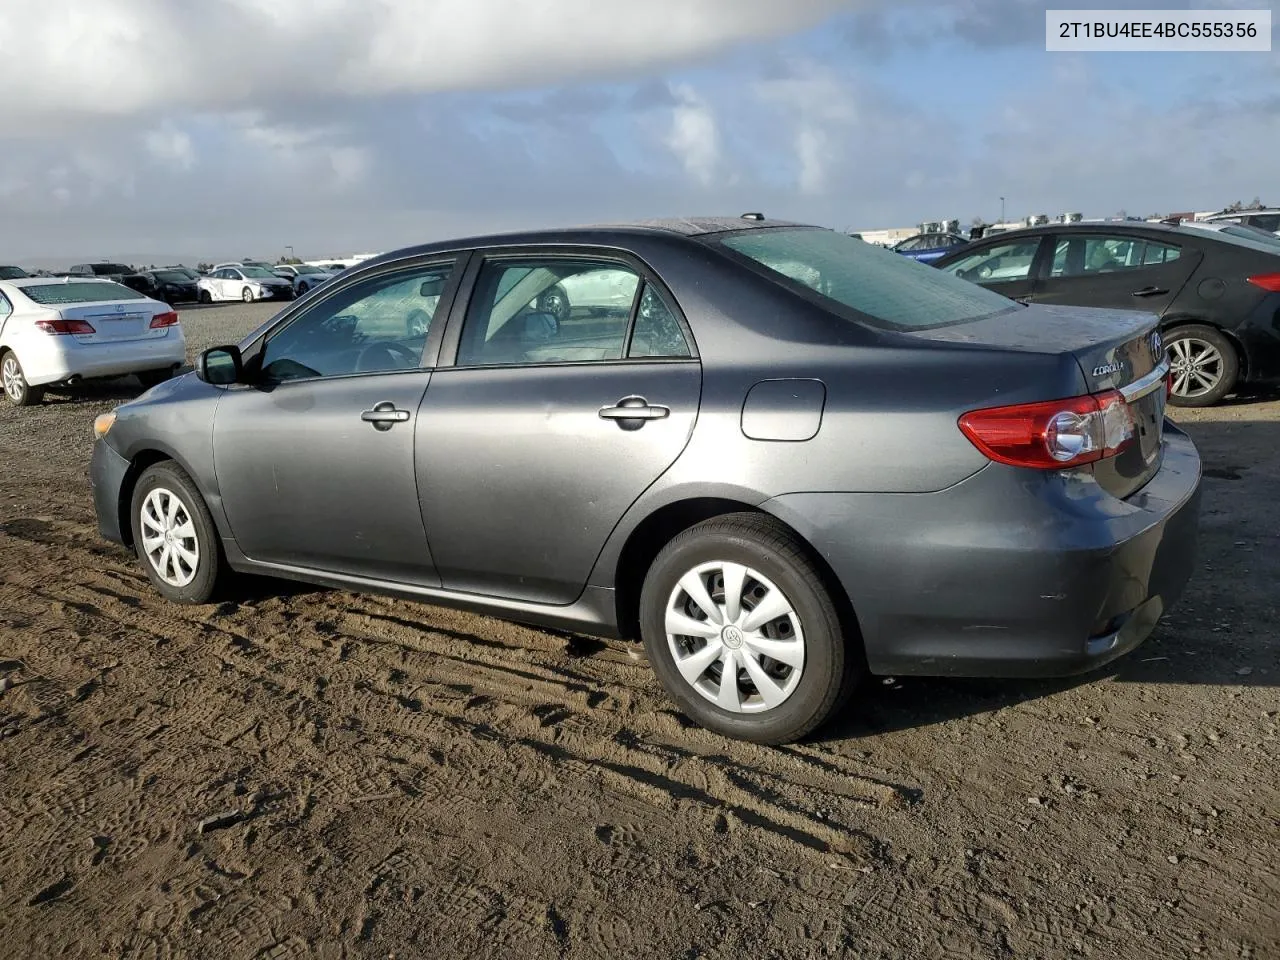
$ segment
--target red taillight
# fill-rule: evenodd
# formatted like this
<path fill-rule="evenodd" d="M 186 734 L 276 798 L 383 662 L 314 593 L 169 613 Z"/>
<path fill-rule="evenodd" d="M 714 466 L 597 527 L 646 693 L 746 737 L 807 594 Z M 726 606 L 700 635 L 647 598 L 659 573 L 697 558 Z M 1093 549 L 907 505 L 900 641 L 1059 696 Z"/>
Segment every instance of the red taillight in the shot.
<path fill-rule="evenodd" d="M 1280 273 L 1274 273 L 1252 276 L 1247 278 L 1247 282 L 1259 287 L 1270 292 L 1280 292 Z"/>
<path fill-rule="evenodd" d="M 61 335 L 92 334 L 96 332 L 94 327 L 86 321 L 80 320 L 72 320 L 58 319 L 36 321 L 35 326 L 40 330 L 48 334 Z"/>
<path fill-rule="evenodd" d="M 176 312 L 170 311 L 154 315 L 150 322 L 150 328 L 161 328 L 173 326 L 179 323 L 179 316 Z"/>
<path fill-rule="evenodd" d="M 1090 463 L 1119 453 L 1133 442 L 1136 432 L 1135 422 L 1127 403 L 1119 392 L 1115 390 L 1081 397 L 976 410 L 965 414 L 959 420 L 960 430 L 983 454 L 995 461 L 1015 466 L 1042 469 L 1060 469 Z"/>

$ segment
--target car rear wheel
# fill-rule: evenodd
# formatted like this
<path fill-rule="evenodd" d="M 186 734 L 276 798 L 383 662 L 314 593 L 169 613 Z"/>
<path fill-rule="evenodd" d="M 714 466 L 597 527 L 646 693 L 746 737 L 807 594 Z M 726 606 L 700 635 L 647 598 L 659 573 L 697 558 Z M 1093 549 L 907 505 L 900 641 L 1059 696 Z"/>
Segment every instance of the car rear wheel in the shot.
<path fill-rule="evenodd" d="M 254 295 L 252 289 L 246 286 L 242 291 L 242 298 L 243 302 L 249 303 L 254 301 Z"/>
<path fill-rule="evenodd" d="M 216 531 L 206 505 L 189 476 L 173 462 L 165 461 L 146 468 L 135 486 L 131 504 L 132 531 L 135 550 L 154 586 L 167 599 L 178 603 L 195 604 L 207 602 L 214 594 L 224 564 Z"/>
<path fill-rule="evenodd" d="M 847 647 L 841 618 L 821 574 L 792 533 L 771 518 L 754 514 L 734 514 L 702 522 L 676 536 L 658 555 L 647 574 L 641 596 L 641 629 L 646 652 L 661 683 L 680 708 L 700 725 L 730 737 L 768 744 L 793 743 L 828 720 L 850 694 L 861 670 Z"/>
<path fill-rule="evenodd" d="M 305 295 L 309 289 L 307 282 L 300 282 L 297 287 L 296 296 L 300 297 Z"/>
<path fill-rule="evenodd" d="M 31 386 L 27 381 L 19 360 L 11 350 L 0 354 L 0 383 L 9 402 L 16 406 L 26 406 L 37 405 L 42 401 L 44 393 L 43 388 Z"/>
<path fill-rule="evenodd" d="M 209 304 L 213 302 L 211 293 L 207 290 L 201 289 L 198 294 L 198 301 L 203 304 Z"/>
<path fill-rule="evenodd" d="M 1166 335 L 1166 350 L 1170 362 L 1173 384 L 1170 399 L 1172 405 L 1186 407 L 1203 407 L 1215 404 L 1235 389 L 1239 375 L 1239 357 L 1232 343 L 1221 333 L 1214 328 L 1202 325 L 1189 325 L 1176 328 Z"/>

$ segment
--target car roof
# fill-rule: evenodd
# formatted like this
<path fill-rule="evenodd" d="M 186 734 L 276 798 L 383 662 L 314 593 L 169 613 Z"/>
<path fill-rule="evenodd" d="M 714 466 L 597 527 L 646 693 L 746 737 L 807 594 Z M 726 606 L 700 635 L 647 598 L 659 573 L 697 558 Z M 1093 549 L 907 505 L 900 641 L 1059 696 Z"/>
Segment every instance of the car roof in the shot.
<path fill-rule="evenodd" d="M 403 258 L 456 250 L 497 246 L 547 245 L 621 245 L 642 238 L 691 238 L 738 231 L 786 227 L 812 229 L 824 229 L 811 224 L 780 220 L 771 220 L 740 217 L 703 217 L 664 218 L 603 223 L 459 237 L 389 251 L 354 265 L 358 267 L 376 265 Z"/>

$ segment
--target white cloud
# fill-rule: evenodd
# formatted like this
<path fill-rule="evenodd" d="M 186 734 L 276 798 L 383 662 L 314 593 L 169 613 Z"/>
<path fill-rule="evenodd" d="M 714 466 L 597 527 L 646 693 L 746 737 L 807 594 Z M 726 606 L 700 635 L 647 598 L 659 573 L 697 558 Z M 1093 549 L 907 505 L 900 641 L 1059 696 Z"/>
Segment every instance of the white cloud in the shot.
<path fill-rule="evenodd" d="M 673 108 L 670 128 L 664 142 L 681 162 L 687 172 L 700 183 L 708 184 L 715 178 L 721 159 L 720 136 L 714 112 L 690 85 L 678 85 L 672 91 L 678 102 Z"/>
<path fill-rule="evenodd" d="M 802 30 L 843 7 L 855 6 L 854 0 L 654 0 L 624 3 L 607 0 L 316 0 L 297 5 L 260 0 L 2 0 L 0 14 L 0 120 L 20 116 L 50 125 L 92 115 L 120 116 L 178 107 L 217 112 L 303 99 L 547 84 L 583 76 L 621 75 L 649 67 L 687 61 L 742 41 Z"/>
<path fill-rule="evenodd" d="M 170 123 L 166 124 L 147 133 L 144 138 L 144 144 L 149 154 L 157 160 L 182 170 L 190 170 L 195 164 L 195 152 L 193 142 L 189 134 L 177 128 Z"/>
<path fill-rule="evenodd" d="M 858 119 L 857 106 L 848 80 L 808 62 L 795 65 L 793 74 L 784 78 L 761 81 L 756 88 L 760 101 L 777 109 L 780 121 L 791 125 L 796 169 L 796 184 L 803 194 L 821 194 L 828 188 L 829 170 L 843 158 L 842 146 L 849 129 Z"/>

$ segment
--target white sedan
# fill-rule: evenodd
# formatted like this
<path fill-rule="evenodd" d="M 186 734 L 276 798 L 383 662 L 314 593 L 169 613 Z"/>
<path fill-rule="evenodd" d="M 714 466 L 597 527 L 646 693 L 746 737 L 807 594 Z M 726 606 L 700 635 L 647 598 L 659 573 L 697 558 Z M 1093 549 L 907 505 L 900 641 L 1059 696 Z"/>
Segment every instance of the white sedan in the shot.
<path fill-rule="evenodd" d="M 290 299 L 293 295 L 293 285 L 266 268 L 255 266 L 224 266 L 201 278 L 197 282 L 199 300 L 206 303 L 218 301 L 239 300 L 246 302 L 268 299 Z"/>
<path fill-rule="evenodd" d="M 112 281 L 88 278 L 24 278 L 0 281 L 0 383 L 9 402 L 22 407 L 41 402 L 46 387 L 72 385 L 84 380 L 134 375 L 148 388 L 169 378 L 186 360 L 185 336 L 177 313 L 168 305 Z"/>

